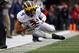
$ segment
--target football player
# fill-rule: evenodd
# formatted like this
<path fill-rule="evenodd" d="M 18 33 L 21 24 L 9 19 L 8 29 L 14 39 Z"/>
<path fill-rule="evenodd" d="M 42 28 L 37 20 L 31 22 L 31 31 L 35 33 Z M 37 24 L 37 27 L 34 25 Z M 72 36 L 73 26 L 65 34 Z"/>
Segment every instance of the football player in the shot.
<path fill-rule="evenodd" d="M 31 29 L 33 38 L 32 40 L 35 42 L 39 42 L 39 40 L 40 42 L 39 37 L 48 38 L 55 39 L 59 39 L 63 40 L 66 38 L 60 35 L 54 34 L 53 34 L 49 36 L 45 34 L 48 32 L 52 32 L 52 34 L 54 30 L 55 32 L 55 27 L 46 23 L 45 24 L 46 18 L 46 16 L 41 12 L 40 7 L 38 7 L 32 2 L 34 1 L 28 1 L 24 2 L 23 6 L 23 10 L 20 11 L 17 15 L 18 23 L 20 23 L 20 25 L 24 28 L 20 30 L 26 31 L 24 30 L 30 31 Z"/>

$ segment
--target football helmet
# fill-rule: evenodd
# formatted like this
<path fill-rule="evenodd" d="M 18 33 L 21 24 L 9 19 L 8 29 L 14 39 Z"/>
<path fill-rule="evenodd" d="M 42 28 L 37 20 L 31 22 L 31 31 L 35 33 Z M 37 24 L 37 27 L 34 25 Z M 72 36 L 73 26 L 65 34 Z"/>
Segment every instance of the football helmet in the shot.
<path fill-rule="evenodd" d="M 33 1 L 26 1 L 25 3 L 24 1 L 23 8 L 25 11 L 27 15 L 32 17 L 35 13 L 37 7 L 36 6 Z"/>

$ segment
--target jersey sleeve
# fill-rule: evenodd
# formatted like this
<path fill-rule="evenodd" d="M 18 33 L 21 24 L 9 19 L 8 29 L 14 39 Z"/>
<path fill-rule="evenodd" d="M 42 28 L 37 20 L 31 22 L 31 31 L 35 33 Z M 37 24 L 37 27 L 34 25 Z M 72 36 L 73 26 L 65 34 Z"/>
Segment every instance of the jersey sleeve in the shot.
<path fill-rule="evenodd" d="M 36 11 L 36 16 L 40 18 L 39 19 L 43 20 L 41 21 L 46 21 L 46 16 L 42 13 L 40 8 L 39 7 Z"/>
<path fill-rule="evenodd" d="M 17 15 L 17 20 L 21 22 L 24 22 L 25 20 L 24 15 L 25 15 L 24 11 L 20 11 Z"/>
<path fill-rule="evenodd" d="M 17 15 L 17 20 L 20 22 L 22 22 L 21 16 L 19 12 Z"/>

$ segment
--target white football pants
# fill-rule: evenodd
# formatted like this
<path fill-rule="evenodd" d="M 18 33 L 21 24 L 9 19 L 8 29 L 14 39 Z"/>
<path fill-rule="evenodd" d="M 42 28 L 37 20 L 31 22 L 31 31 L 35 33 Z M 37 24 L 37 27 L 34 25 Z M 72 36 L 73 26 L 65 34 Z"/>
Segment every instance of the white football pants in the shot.
<path fill-rule="evenodd" d="M 55 30 L 55 27 L 52 25 L 50 25 L 46 23 L 41 23 L 43 24 L 38 24 L 40 25 L 36 28 L 34 29 L 36 30 L 34 30 L 32 35 L 40 37 L 49 38 L 49 39 L 52 38 L 52 35 L 47 35 L 47 32 L 52 32 L 52 34 Z"/>

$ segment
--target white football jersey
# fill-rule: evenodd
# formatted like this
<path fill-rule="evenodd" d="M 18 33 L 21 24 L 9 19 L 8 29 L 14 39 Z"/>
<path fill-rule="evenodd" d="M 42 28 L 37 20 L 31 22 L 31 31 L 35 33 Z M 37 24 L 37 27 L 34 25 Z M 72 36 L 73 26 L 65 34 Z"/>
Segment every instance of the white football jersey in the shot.
<path fill-rule="evenodd" d="M 45 21 L 46 20 L 46 16 L 41 12 L 40 8 L 37 8 L 35 13 L 33 17 L 28 16 L 25 12 L 24 10 L 21 10 L 17 15 L 18 22 L 19 21 L 22 23 L 29 24 L 30 23 L 29 20 L 36 19 L 40 20 L 38 22 L 42 21 L 41 20 Z"/>

